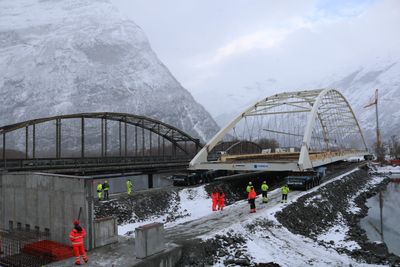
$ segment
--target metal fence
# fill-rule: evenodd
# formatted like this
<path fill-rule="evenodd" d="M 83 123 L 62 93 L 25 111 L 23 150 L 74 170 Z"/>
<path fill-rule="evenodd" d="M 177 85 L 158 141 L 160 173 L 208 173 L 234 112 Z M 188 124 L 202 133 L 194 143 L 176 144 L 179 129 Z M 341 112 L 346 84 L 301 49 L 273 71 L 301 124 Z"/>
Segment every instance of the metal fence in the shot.
<path fill-rule="evenodd" d="M 47 232 L 42 232 L 38 230 L 25 229 L 3 230 L 0 229 L 0 266 L 11 267 L 39 267 L 51 262 L 50 258 L 46 257 L 46 255 L 35 255 L 35 253 L 30 253 L 28 249 L 29 245 L 34 244 L 40 244 L 40 240 L 49 240 L 51 235 Z M 43 245 L 47 244 L 44 241 Z"/>

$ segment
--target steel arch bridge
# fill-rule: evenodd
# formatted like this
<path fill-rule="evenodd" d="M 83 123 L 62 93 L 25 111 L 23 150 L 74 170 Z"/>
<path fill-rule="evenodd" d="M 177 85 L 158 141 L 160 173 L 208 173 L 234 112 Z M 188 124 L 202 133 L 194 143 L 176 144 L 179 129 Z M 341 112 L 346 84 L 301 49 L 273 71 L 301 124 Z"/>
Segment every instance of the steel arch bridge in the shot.
<path fill-rule="evenodd" d="M 36 119 L 0 127 L 1 162 L 4 168 L 9 167 L 18 162 L 17 166 L 30 165 L 45 162 L 53 164 L 69 161 L 76 165 L 91 163 L 95 165 L 123 162 L 127 163 L 144 162 L 163 162 L 177 160 L 189 161 L 198 151 L 202 146 L 199 139 L 194 138 L 177 128 L 163 122 L 147 117 L 124 113 L 104 112 L 84 113 L 63 115 Z"/>
<path fill-rule="evenodd" d="M 190 163 L 190 169 L 253 171 L 302 171 L 352 157 L 360 157 L 369 153 L 360 126 L 350 105 L 343 95 L 335 89 L 318 89 L 305 91 L 280 93 L 263 99 L 255 103 L 230 122 L 227 126 L 222 129 L 203 147 Z M 211 153 L 216 153 L 215 149 L 223 142 L 231 140 L 236 140 L 257 143 L 263 148 L 261 153 L 250 154 L 245 152 L 240 155 L 230 155 L 225 151 L 221 151 L 219 160 L 209 161 L 207 156 Z"/>

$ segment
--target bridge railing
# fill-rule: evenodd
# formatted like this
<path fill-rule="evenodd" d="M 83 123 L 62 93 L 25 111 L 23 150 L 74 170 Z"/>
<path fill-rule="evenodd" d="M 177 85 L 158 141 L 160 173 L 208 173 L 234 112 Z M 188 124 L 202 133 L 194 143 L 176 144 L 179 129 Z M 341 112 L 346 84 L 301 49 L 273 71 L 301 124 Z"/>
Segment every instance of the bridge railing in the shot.
<path fill-rule="evenodd" d="M 7 159 L 3 161 L 0 161 L 0 168 L 6 169 L 15 168 L 47 167 L 58 166 L 83 167 L 87 167 L 105 165 L 111 166 L 112 165 L 144 164 L 149 163 L 181 162 L 189 161 L 193 155 L 186 155 L 178 156 L 166 155 L 164 156 L 140 156 L 134 157 L 107 157 L 73 158 L 65 158 L 61 159 L 47 158 L 25 159 Z"/>

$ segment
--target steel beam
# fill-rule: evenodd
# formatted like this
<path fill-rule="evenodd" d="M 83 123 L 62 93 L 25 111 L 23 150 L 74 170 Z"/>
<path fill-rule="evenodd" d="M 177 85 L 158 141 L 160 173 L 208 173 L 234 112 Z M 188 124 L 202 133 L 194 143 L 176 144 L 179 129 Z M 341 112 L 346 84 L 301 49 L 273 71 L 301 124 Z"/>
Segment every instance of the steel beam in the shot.
<path fill-rule="evenodd" d="M 121 133 L 121 121 L 119 121 L 119 156 L 122 157 L 122 148 Z"/>
<path fill-rule="evenodd" d="M 25 129 L 25 158 L 28 159 L 29 157 L 29 126 L 26 126 Z"/>
<path fill-rule="evenodd" d="M 124 154 L 126 158 L 127 156 L 127 139 L 128 141 L 127 126 L 126 120 L 125 118 L 124 127 Z"/>
<path fill-rule="evenodd" d="M 81 158 L 84 158 L 85 156 L 85 118 L 83 117 L 81 117 Z"/>
<path fill-rule="evenodd" d="M 104 133 L 105 139 L 104 143 L 105 142 L 104 146 L 105 150 L 104 152 L 104 156 L 107 157 L 108 145 L 108 133 L 107 120 L 107 116 L 104 121 L 105 121 L 104 128 Z"/>
<path fill-rule="evenodd" d="M 32 137 L 33 141 L 32 139 L 32 158 L 35 159 L 36 157 L 36 124 L 33 124 Z"/>
<path fill-rule="evenodd" d="M 142 119 L 142 156 L 146 155 L 145 154 L 145 139 L 144 128 L 145 130 L 144 126 L 144 122 Z"/>
<path fill-rule="evenodd" d="M 104 157 L 104 118 L 102 118 L 101 121 L 101 157 Z"/>
<path fill-rule="evenodd" d="M 4 167 L 6 167 L 6 133 L 3 133 L 3 144 L 2 153 L 3 151 L 2 155 L 3 154 Z"/>

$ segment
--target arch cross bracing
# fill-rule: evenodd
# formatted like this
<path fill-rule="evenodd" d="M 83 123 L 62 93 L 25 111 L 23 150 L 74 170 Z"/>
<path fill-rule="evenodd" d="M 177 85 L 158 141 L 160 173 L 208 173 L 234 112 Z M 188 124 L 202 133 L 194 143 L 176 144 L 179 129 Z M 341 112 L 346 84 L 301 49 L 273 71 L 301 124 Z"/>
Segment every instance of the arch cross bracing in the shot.
<path fill-rule="evenodd" d="M 50 128 L 55 128 L 55 141 L 56 153 L 55 158 L 61 158 L 61 140 L 62 138 L 61 121 L 79 119 L 79 133 L 81 140 L 81 157 L 85 157 L 85 141 L 91 137 L 85 137 L 85 132 L 87 121 L 91 119 L 96 119 L 101 120 L 101 156 L 107 156 L 107 122 L 115 122 L 119 124 L 119 147 L 120 151 L 119 156 L 125 156 L 120 152 L 124 151 L 126 157 L 128 143 L 134 141 L 128 137 L 127 126 L 134 126 L 147 131 L 150 135 L 150 147 L 151 145 L 151 132 L 160 137 L 158 140 L 160 147 L 160 139 L 166 139 L 174 148 L 178 148 L 181 152 L 187 155 L 193 154 L 189 150 L 195 148 L 196 152 L 201 147 L 200 140 L 192 137 L 178 128 L 157 120 L 143 116 L 124 113 L 106 112 L 96 112 L 94 113 L 81 113 L 55 116 L 30 120 L 6 126 L 0 127 L 0 135 L 2 138 L 2 158 L 6 160 L 6 139 L 8 135 L 21 129 L 25 129 L 25 138 L 22 138 L 26 143 L 21 145 L 25 147 L 26 158 L 36 158 L 35 153 L 35 131 L 38 125 L 47 123 L 54 124 L 54 127 L 50 124 Z M 143 138 L 143 143 L 148 141 L 143 134 L 140 138 Z M 185 145 L 187 143 L 192 146 L 190 149 Z M 29 144 L 29 157 L 28 154 L 28 142 Z M 28 141 L 28 134 L 30 138 Z"/>
<path fill-rule="evenodd" d="M 338 91 L 334 89 L 319 89 L 295 92 L 285 92 L 268 97 L 256 102 L 235 118 L 215 135 L 199 152 L 190 163 L 190 169 L 238 170 L 251 171 L 257 170 L 284 171 L 302 171 L 351 157 L 362 156 L 368 154 L 367 147 L 360 126 L 352 109 L 345 97 Z M 208 161 L 207 157 L 219 143 L 226 142 L 231 139 L 238 141 L 248 141 L 260 144 L 263 149 L 261 153 L 255 154 L 230 155 L 225 152 L 217 161 Z"/>

